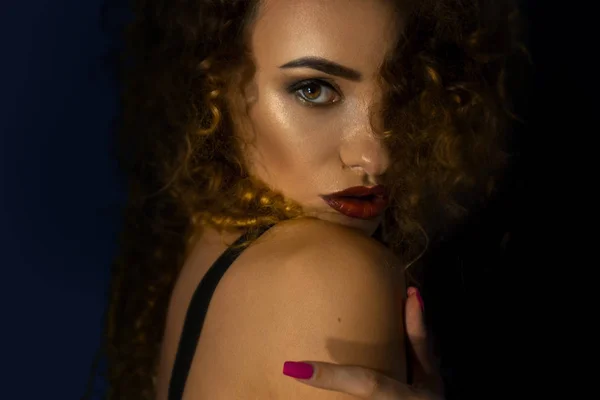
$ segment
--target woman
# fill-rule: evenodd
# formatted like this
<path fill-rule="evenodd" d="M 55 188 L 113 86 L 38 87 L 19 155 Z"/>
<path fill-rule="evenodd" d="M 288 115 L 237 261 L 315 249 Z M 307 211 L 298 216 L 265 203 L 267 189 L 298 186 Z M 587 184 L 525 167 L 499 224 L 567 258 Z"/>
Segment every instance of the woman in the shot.
<path fill-rule="evenodd" d="M 507 2 L 486 9 L 480 1 L 302 0 L 135 0 L 133 21 L 129 27 L 124 67 L 125 91 L 120 135 L 121 161 L 130 178 L 130 193 L 121 252 L 115 266 L 107 335 L 110 366 L 110 399 L 219 399 L 280 398 L 297 399 L 395 398 L 406 391 L 407 370 L 401 310 L 397 300 L 407 285 L 403 272 L 426 250 L 428 240 L 460 219 L 465 208 L 483 199 L 493 188 L 494 178 L 506 163 L 502 140 L 509 121 L 503 82 L 507 58 L 519 51 L 511 29 L 513 5 Z M 331 364 L 354 365 L 390 379 L 376 390 L 356 376 L 354 388 L 324 379 Z M 318 360 L 315 377 L 302 385 L 280 374 L 283 362 L 303 359 Z M 428 393 L 412 391 L 413 398 L 431 398 Z M 418 316 L 408 329 L 421 329 Z M 311 385 L 350 393 L 315 389 Z"/>

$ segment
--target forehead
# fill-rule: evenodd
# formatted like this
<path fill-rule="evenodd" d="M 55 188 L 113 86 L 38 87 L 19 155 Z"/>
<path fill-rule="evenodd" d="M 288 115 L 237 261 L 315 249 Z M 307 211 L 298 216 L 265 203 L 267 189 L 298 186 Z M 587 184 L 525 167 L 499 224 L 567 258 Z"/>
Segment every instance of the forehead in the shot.
<path fill-rule="evenodd" d="M 311 56 L 325 58 L 363 72 L 366 76 L 376 73 L 386 53 L 391 47 L 398 31 L 401 28 L 394 12 L 392 2 L 387 0 L 263 0 L 252 33 L 252 47 L 259 68 L 277 67 L 299 57 Z"/>

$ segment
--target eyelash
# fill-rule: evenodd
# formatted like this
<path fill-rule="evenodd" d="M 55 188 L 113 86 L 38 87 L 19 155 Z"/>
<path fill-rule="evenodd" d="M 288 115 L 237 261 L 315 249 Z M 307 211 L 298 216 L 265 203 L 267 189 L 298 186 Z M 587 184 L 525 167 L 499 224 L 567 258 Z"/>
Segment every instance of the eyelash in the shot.
<path fill-rule="evenodd" d="M 301 102 L 307 106 L 312 107 L 325 107 L 333 105 L 337 103 L 342 100 L 343 96 L 341 94 L 341 90 L 333 82 L 329 82 L 322 79 L 310 79 L 297 82 L 293 84 L 287 89 L 290 94 L 294 94 Z M 317 103 L 313 101 L 307 99 L 303 97 L 300 93 L 301 90 L 312 84 L 326 87 L 336 92 L 340 99 L 333 102 L 327 103 Z"/>

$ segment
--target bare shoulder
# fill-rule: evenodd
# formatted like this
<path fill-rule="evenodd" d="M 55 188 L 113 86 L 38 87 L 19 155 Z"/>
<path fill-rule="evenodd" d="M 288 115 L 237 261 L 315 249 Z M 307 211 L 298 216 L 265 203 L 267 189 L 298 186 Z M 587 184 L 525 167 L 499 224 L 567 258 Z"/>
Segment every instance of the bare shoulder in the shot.
<path fill-rule="evenodd" d="M 248 252 L 263 256 L 267 256 L 267 260 L 260 258 L 262 266 L 268 260 L 278 261 L 289 261 L 291 265 L 298 265 L 297 261 L 308 261 L 315 256 L 322 261 L 334 259 L 340 261 L 346 259 L 352 260 L 351 265 L 365 267 L 371 266 L 383 271 L 399 268 L 399 261 L 391 251 L 380 243 L 365 234 L 354 229 L 330 222 L 314 219 L 299 219 L 280 223 L 275 226 L 261 238 L 257 242 Z M 274 254 L 278 257 L 268 257 Z"/>
<path fill-rule="evenodd" d="M 225 316 L 220 316 L 218 343 L 228 343 L 227 357 L 244 361 L 239 367 L 229 363 L 222 379 L 236 382 L 230 395 L 241 398 L 333 399 L 351 399 L 348 395 L 326 391 L 317 391 L 282 375 L 282 365 L 287 360 L 314 360 L 363 366 L 381 371 L 400 380 L 404 379 L 405 367 L 404 343 L 401 334 L 401 308 L 388 250 L 376 241 L 357 231 L 321 221 L 290 221 L 272 228 L 247 250 L 247 254 L 226 284 L 228 297 L 220 299 L 221 307 L 231 311 Z"/>
<path fill-rule="evenodd" d="M 354 292 L 358 290 L 379 290 L 383 296 L 387 291 L 403 290 L 404 282 L 399 261 L 388 248 L 360 231 L 326 221 L 311 219 L 302 219 L 282 222 L 275 226 L 247 250 L 248 254 L 242 261 L 244 271 L 249 274 L 268 275 L 272 285 L 283 287 L 288 284 L 298 287 L 298 283 L 315 284 L 322 283 L 327 285 L 330 289 L 327 293 L 334 295 L 334 289 L 338 287 L 342 290 Z"/>

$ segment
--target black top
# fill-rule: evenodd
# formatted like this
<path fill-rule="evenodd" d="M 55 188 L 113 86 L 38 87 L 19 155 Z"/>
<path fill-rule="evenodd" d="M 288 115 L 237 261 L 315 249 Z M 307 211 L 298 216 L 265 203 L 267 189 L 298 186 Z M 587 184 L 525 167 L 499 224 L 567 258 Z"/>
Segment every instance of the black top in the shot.
<path fill-rule="evenodd" d="M 224 274 L 230 266 L 239 256 L 245 248 L 237 249 L 231 248 L 248 240 L 248 232 L 242 236 L 219 257 L 209 269 L 199 284 L 194 293 L 187 311 L 182 332 L 179 343 L 169 387 L 168 400 L 178 400 L 182 399 L 185 386 L 189 371 L 196 349 L 211 298 L 217 286 Z M 272 227 L 272 225 L 260 229 L 258 237 Z"/>

